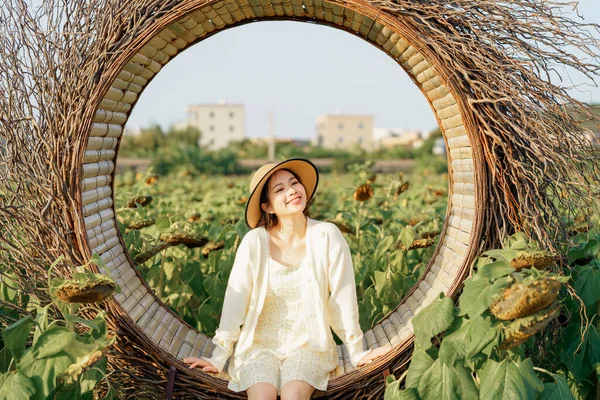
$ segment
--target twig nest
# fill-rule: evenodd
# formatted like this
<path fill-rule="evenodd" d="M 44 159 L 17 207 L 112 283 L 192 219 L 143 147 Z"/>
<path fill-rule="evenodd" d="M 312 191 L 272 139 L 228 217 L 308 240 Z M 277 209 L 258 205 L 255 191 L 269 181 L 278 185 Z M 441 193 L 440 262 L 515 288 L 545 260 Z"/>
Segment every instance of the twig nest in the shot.
<path fill-rule="evenodd" d="M 373 189 L 371 185 L 369 184 L 363 184 L 356 189 L 354 193 L 354 200 L 362 202 L 364 202 L 370 199 L 373 195 Z"/>
<path fill-rule="evenodd" d="M 493 315 L 502 320 L 510 320 L 527 316 L 532 314 L 549 306 L 557 297 L 562 283 L 558 280 L 548 277 L 544 277 L 524 283 L 516 283 L 502 292 L 490 308 Z"/>
<path fill-rule="evenodd" d="M 520 270 L 524 268 L 528 268 L 545 269 L 555 264 L 555 257 L 551 256 L 546 252 L 524 252 L 520 254 L 510 262 L 511 267 L 512 267 L 516 270 Z"/>
<path fill-rule="evenodd" d="M 101 302 L 111 295 L 115 289 L 116 285 L 112 279 L 100 274 L 85 274 L 85 278 L 64 280 L 55 290 L 54 295 L 64 302 L 73 303 L 96 303 Z"/>
<path fill-rule="evenodd" d="M 527 317 L 517 319 L 509 324 L 504 328 L 505 339 L 501 344 L 499 348 L 506 349 L 518 346 L 547 326 L 549 322 L 558 316 L 560 312 L 560 304 L 555 300 L 551 305 Z"/>
<path fill-rule="evenodd" d="M 152 201 L 152 196 L 138 196 L 129 200 L 127 203 L 125 207 L 128 208 L 137 208 L 137 204 L 143 207 L 149 205 Z"/>

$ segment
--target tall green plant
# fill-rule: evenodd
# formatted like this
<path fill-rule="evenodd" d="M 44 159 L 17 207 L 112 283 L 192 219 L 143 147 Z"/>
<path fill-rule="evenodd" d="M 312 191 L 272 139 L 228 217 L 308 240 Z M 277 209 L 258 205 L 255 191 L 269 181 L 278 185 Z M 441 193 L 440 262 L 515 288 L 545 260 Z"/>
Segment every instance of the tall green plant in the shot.
<path fill-rule="evenodd" d="M 80 302 L 91 303 L 103 300 L 115 289 L 115 282 L 102 275 L 85 272 L 76 272 L 71 279 L 55 278 L 49 284 L 53 302 L 46 305 L 30 304 L 31 313 L 2 330 L 3 352 L 8 363 L 2 365 L 0 376 L 0 400 L 51 399 L 92 399 L 94 386 L 106 376 L 106 359 L 105 354 L 114 341 L 114 334 L 107 329 L 105 313 L 98 309 L 93 320 L 83 318 L 80 314 Z M 55 318 L 51 311 L 54 307 L 60 311 L 60 317 Z M 115 394 L 109 384 L 108 398 L 114 398 Z M 101 259 L 96 256 L 93 261 L 101 264 Z M 7 294 L 5 289 L 1 295 Z"/>
<path fill-rule="evenodd" d="M 562 372 L 555 373 L 535 367 L 526 350 L 521 344 L 559 315 L 561 307 L 557 299 L 561 284 L 567 282 L 568 278 L 551 272 L 528 268 L 517 270 L 510 264 L 517 258 L 541 252 L 535 243 L 528 241 L 521 233 L 510 238 L 506 249 L 489 251 L 477 260 L 473 276 L 467 280 L 456 308 L 451 299 L 442 296 L 420 312 L 412 321 L 415 334 L 415 348 L 409 369 L 397 381 L 394 376 L 388 377 L 385 399 L 431 399 L 435 398 L 486 399 L 565 399 L 574 398 L 568 387 L 567 376 Z M 440 343 L 439 348 L 433 343 Z"/>

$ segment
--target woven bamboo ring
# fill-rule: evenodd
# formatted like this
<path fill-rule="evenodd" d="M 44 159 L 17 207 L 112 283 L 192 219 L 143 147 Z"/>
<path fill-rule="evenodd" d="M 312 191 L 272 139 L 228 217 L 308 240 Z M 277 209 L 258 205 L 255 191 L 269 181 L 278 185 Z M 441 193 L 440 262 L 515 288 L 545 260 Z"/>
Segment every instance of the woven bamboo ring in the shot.
<path fill-rule="evenodd" d="M 410 319 L 442 292 L 452 297 L 461 284 L 476 253 L 479 249 L 487 180 L 475 167 L 483 164 L 481 149 L 477 144 L 468 106 L 452 81 L 453 75 L 427 46 L 424 38 L 416 37 L 402 21 L 374 5 L 357 0 L 324 2 L 320 0 L 230 0 L 208 1 L 188 0 L 181 2 L 166 13 L 157 17 L 130 49 L 119 56 L 120 66 L 111 78 L 98 83 L 105 94 L 88 124 L 89 134 L 81 150 L 82 177 L 78 192 L 80 196 L 81 233 L 88 256 L 98 253 L 108 268 L 103 272 L 112 276 L 121 288 L 111 308 L 120 318 L 121 326 L 166 363 L 186 369 L 180 358 L 212 353 L 211 343 L 204 334 L 188 326 L 156 297 L 133 266 L 117 228 L 113 197 L 113 181 L 119 140 L 132 108 L 148 83 L 171 59 L 190 46 L 222 30 L 250 22 L 268 20 L 292 20 L 316 23 L 347 31 L 360 37 L 387 53 L 406 71 L 428 100 L 437 118 L 448 147 L 450 187 L 446 219 L 440 242 L 422 278 L 392 313 L 365 333 L 366 346 L 373 348 L 391 344 L 394 350 L 385 358 L 358 369 L 353 369 L 348 360 L 346 348 L 339 346 L 340 365 L 330 380 L 328 391 L 316 395 L 329 398 L 356 389 L 354 382 L 379 373 L 392 361 L 409 352 L 414 336 Z M 195 371 L 193 377 L 220 392 L 221 396 L 235 398 L 239 396 L 226 390 L 227 380 Z"/>

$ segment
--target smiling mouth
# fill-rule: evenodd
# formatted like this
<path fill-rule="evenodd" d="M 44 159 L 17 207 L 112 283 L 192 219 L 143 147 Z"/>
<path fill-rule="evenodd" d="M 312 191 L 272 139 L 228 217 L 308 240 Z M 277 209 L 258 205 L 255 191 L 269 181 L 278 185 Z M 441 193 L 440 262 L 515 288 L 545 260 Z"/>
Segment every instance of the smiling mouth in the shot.
<path fill-rule="evenodd" d="M 289 201 L 288 202 L 287 204 L 289 204 L 297 200 L 300 200 L 301 198 L 301 196 L 297 196 L 299 197 L 296 197 Z"/>

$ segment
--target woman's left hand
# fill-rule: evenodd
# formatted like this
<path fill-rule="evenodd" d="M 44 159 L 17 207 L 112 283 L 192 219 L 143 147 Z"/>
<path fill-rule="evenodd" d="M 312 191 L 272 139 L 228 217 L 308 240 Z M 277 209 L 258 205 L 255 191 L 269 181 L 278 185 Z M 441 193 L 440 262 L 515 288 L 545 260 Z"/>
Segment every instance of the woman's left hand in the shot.
<path fill-rule="evenodd" d="M 386 346 L 378 348 L 372 350 L 368 353 L 358 362 L 358 366 L 360 366 L 368 364 L 372 362 L 377 358 L 378 358 L 386 354 L 392 350 L 391 346 Z"/>

